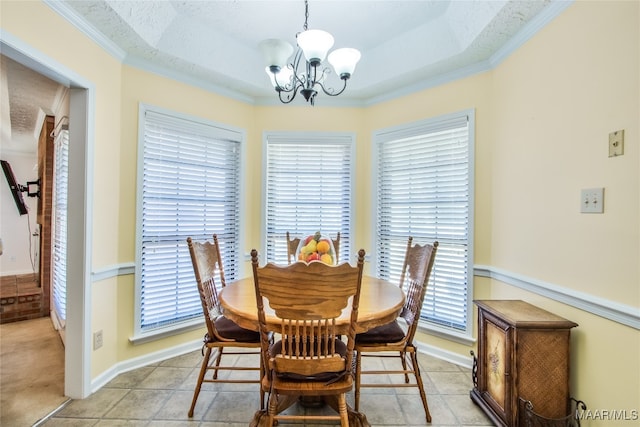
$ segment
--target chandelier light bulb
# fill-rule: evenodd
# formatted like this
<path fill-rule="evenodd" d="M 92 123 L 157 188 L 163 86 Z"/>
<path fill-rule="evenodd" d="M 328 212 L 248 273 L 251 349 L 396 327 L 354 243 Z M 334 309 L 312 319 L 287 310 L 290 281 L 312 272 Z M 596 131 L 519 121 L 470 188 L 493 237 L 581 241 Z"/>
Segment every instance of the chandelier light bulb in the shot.
<path fill-rule="evenodd" d="M 288 60 L 294 50 L 292 45 L 284 40 L 276 39 L 268 39 L 263 41 L 258 45 L 263 55 L 267 67 L 274 67 L 285 68 Z"/>
<path fill-rule="evenodd" d="M 308 30 L 300 33 L 297 37 L 298 46 L 303 50 L 306 60 L 312 65 L 316 66 L 322 62 L 326 57 L 327 53 L 334 43 L 334 37 L 329 33 L 322 30 Z"/>
<path fill-rule="evenodd" d="M 328 57 L 328 61 L 333 67 L 335 72 L 339 75 L 341 79 L 348 79 L 354 72 L 357 62 L 360 60 L 361 56 L 360 52 L 356 49 L 350 48 L 342 48 L 331 52 Z"/>
<path fill-rule="evenodd" d="M 280 68 L 280 70 L 276 72 L 272 72 L 269 66 L 265 67 L 265 71 L 269 77 L 272 85 L 276 88 L 279 87 L 283 88 L 288 85 L 290 85 L 292 80 L 293 72 L 289 67 L 285 66 Z"/>

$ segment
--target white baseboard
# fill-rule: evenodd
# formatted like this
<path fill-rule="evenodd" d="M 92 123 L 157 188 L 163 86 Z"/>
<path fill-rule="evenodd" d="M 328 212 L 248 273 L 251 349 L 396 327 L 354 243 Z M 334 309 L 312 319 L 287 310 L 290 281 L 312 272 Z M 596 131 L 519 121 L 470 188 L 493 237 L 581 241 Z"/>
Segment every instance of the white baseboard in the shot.
<path fill-rule="evenodd" d="M 142 356 L 124 361 L 116 364 L 106 371 L 94 378 L 91 383 L 91 391 L 94 393 L 120 374 L 171 358 L 176 357 L 202 348 L 202 340 L 201 339 L 186 343 Z"/>
<path fill-rule="evenodd" d="M 445 350 L 441 348 L 420 342 L 414 342 L 419 352 L 454 364 L 466 368 L 471 369 L 473 365 L 473 358 L 470 354 L 466 357 L 463 355 Z"/>

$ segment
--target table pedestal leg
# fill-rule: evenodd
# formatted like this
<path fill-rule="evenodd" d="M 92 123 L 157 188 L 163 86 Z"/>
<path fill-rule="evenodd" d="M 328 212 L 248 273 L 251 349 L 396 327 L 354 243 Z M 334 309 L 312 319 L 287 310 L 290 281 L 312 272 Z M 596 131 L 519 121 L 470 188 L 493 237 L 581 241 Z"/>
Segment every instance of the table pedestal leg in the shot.
<path fill-rule="evenodd" d="M 367 420 L 365 414 L 356 411 L 348 405 L 347 407 L 350 427 L 371 427 L 371 424 Z M 270 427 L 268 423 L 268 416 L 266 410 L 260 410 L 255 413 L 253 418 L 250 423 L 250 427 Z M 300 398 L 296 396 L 281 395 L 278 401 L 278 413 L 285 410 Z M 337 411 L 338 401 L 336 396 L 325 396 L 324 401 L 335 410 Z"/>
<path fill-rule="evenodd" d="M 278 396 L 276 413 L 278 414 L 285 410 L 298 401 L 299 397 L 295 395 L 280 395 Z M 260 410 L 255 413 L 253 418 L 250 423 L 250 427 L 269 427 L 267 410 Z M 274 396 L 270 396 L 269 399 L 275 398 Z M 267 405 L 271 404 L 270 400 Z"/>
<path fill-rule="evenodd" d="M 349 427 L 371 427 L 371 424 L 367 420 L 365 414 L 356 411 L 347 404 L 347 410 L 349 418 Z M 338 412 L 338 401 L 337 396 L 325 396 L 324 399 L 327 404 L 337 412 Z"/>

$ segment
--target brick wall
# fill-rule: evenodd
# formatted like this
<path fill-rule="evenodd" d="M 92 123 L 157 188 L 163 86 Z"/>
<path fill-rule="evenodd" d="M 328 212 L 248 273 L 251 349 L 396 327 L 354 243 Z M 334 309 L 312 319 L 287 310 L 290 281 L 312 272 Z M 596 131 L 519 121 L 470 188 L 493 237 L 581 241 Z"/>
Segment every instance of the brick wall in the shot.
<path fill-rule="evenodd" d="M 0 277 L 0 323 L 6 323 L 43 317 L 48 315 L 48 308 L 43 307 L 43 291 L 38 282 L 38 275 L 34 273 L 30 274 L 4 276 Z"/>

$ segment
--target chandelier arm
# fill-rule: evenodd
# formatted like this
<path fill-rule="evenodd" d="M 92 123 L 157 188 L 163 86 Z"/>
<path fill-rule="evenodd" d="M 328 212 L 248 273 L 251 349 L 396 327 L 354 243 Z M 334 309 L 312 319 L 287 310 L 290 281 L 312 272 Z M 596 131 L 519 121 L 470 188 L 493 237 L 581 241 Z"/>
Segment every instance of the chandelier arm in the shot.
<path fill-rule="evenodd" d="M 311 63 L 307 62 L 306 65 L 307 71 L 306 76 L 307 74 L 307 83 L 306 88 L 308 89 L 312 89 L 319 81 L 317 78 L 317 66 L 312 65 Z"/>
<path fill-rule="evenodd" d="M 337 96 L 344 92 L 346 88 L 347 84 L 347 79 L 343 79 L 344 83 L 343 87 L 342 88 L 339 92 L 335 93 L 333 92 L 335 92 L 333 88 L 326 89 L 322 83 L 320 82 L 316 83 L 322 88 L 322 90 L 326 95 L 331 96 Z"/>
<path fill-rule="evenodd" d="M 289 88 L 286 87 L 290 86 L 288 84 L 283 86 L 281 86 L 277 80 L 277 76 L 276 72 L 272 71 L 271 71 L 274 77 L 274 80 L 275 84 L 274 88 L 278 93 L 283 92 L 288 93 L 293 91 L 293 87 Z"/>
<path fill-rule="evenodd" d="M 331 70 L 327 67 L 323 67 L 321 71 L 323 71 L 322 72 L 319 78 L 316 78 L 315 74 L 314 77 L 314 81 L 318 83 L 319 85 L 325 78 L 325 77 L 331 74 Z"/>
<path fill-rule="evenodd" d="M 292 92 L 292 94 L 287 96 L 284 100 L 283 98 L 282 93 L 284 91 L 278 91 L 279 98 L 282 103 L 286 104 L 291 103 L 296 96 L 297 95 L 299 86 L 295 87 L 295 91 L 292 89 L 288 91 L 285 92 L 290 93 Z"/>
<path fill-rule="evenodd" d="M 282 86 L 278 83 L 276 72 L 275 70 L 270 70 L 274 76 L 275 86 L 275 90 L 280 94 L 281 92 L 290 93 L 298 90 L 300 88 L 298 86 L 303 84 L 303 81 L 298 74 L 297 70 L 300 60 L 302 56 L 302 52 L 299 48 L 296 53 L 292 62 L 286 65 L 291 69 L 293 73 L 292 77 L 291 82 Z M 285 103 L 291 102 L 282 101 L 282 97 L 280 96 L 281 101 Z M 294 95 L 291 99 L 296 96 Z"/>
<path fill-rule="evenodd" d="M 306 80 L 299 74 L 298 69 L 303 53 L 301 49 L 298 49 L 295 55 L 294 60 L 290 65 L 293 72 L 292 85 L 292 91 L 295 87 L 296 91 L 300 86 L 304 86 Z"/>
<path fill-rule="evenodd" d="M 305 83 L 304 75 L 302 76 L 294 69 L 293 79 L 292 80 L 292 84 L 295 88 L 304 87 Z"/>

